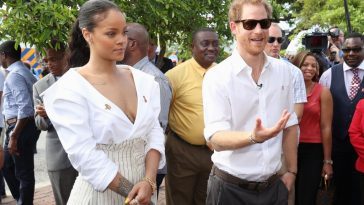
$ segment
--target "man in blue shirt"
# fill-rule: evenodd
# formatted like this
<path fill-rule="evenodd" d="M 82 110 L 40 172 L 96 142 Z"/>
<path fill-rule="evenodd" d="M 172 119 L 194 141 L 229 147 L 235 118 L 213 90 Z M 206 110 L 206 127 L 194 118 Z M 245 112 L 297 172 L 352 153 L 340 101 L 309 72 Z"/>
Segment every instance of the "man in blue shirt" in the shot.
<path fill-rule="evenodd" d="M 4 153 L 5 161 L 3 171 L 5 179 L 13 196 L 17 201 L 17 205 L 22 205 L 33 204 L 35 180 L 34 173 L 34 148 L 40 132 L 36 129 L 34 121 L 34 107 L 32 99 L 32 87 L 36 79 L 25 65 L 20 61 L 21 57 L 21 49 L 19 45 L 17 47 L 15 41 L 6 41 L 0 45 L 0 61 L 2 65 L 9 73 L 5 81 L 3 94 L 4 102 L 3 113 L 5 117 L 6 129 L 6 138 L 4 148 Z"/>

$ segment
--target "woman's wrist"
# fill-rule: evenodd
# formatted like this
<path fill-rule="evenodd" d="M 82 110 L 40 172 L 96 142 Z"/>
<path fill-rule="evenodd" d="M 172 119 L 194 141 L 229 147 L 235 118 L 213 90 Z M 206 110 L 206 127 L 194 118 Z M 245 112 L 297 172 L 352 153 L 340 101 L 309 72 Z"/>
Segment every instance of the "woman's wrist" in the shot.
<path fill-rule="evenodd" d="M 118 188 L 119 194 L 120 194 L 125 197 L 128 196 L 129 193 L 132 189 L 134 185 L 134 184 L 130 182 L 130 181 L 123 177 L 122 176 L 119 180 L 119 184 Z"/>
<path fill-rule="evenodd" d="M 324 166 L 326 164 L 333 165 L 333 160 L 329 159 L 325 159 L 324 161 L 323 159 Z"/>
<path fill-rule="evenodd" d="M 156 182 L 149 177 L 145 177 L 144 176 L 143 181 L 147 182 L 151 187 L 152 191 L 153 194 L 156 190 L 157 188 Z"/>
<path fill-rule="evenodd" d="M 287 170 L 287 174 L 288 173 L 296 177 L 297 173 L 298 172 Z"/>

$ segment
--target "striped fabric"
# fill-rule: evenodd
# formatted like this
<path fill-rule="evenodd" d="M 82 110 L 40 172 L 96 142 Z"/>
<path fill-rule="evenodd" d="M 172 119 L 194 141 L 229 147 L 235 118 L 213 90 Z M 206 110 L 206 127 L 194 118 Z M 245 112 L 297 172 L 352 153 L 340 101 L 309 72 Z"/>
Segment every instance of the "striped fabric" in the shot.
<path fill-rule="evenodd" d="M 141 138 L 136 138 L 129 140 L 127 140 L 120 144 L 113 144 L 97 145 L 97 149 L 103 150 L 108 156 L 112 160 L 119 165 L 119 170 L 121 174 L 134 184 L 142 180 L 145 175 L 145 152 L 146 142 Z M 94 189 L 93 188 L 90 183 L 82 179 L 82 176 L 78 176 L 76 180 L 69 199 L 67 205 L 118 205 L 123 204 L 125 198 L 107 188 L 104 192 L 99 192 Z"/>

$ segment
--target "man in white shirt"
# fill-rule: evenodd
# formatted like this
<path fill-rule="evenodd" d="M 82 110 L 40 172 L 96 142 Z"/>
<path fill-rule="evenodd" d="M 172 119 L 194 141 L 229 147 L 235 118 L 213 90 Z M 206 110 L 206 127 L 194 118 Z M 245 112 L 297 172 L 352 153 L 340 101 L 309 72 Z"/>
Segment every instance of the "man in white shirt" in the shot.
<path fill-rule="evenodd" d="M 269 35 L 268 42 L 265 47 L 266 54 L 272 57 L 285 61 L 289 66 L 289 70 L 293 76 L 294 94 L 294 110 L 299 122 L 303 114 L 304 105 L 307 101 L 306 90 L 303 75 L 300 69 L 295 66 L 285 59 L 280 56 L 281 45 L 284 41 L 283 34 L 282 30 L 277 23 L 272 23 L 269 29 Z M 294 205 L 295 192 L 293 188 L 289 195 L 289 199 L 288 204 L 290 205 Z M 279 173 L 284 173 L 287 171 L 284 160 L 283 155 L 282 156 L 282 167 Z"/>
<path fill-rule="evenodd" d="M 294 109 L 298 119 L 299 122 L 303 114 L 304 105 L 307 101 L 306 91 L 304 82 L 303 75 L 300 69 L 295 66 L 285 59 L 281 58 L 280 54 L 281 46 L 284 40 L 283 39 L 283 33 L 281 29 L 277 23 L 272 23 L 271 27 L 269 29 L 269 35 L 268 42 L 265 47 L 265 50 L 266 54 L 272 57 L 286 61 L 290 66 L 289 65 L 289 70 L 291 73 L 293 77 L 294 87 Z"/>
<path fill-rule="evenodd" d="M 237 47 L 230 57 L 206 73 L 203 85 L 203 101 L 205 125 L 204 133 L 205 137 L 211 144 L 215 151 L 212 157 L 214 165 L 209 179 L 207 204 L 259 204 L 287 204 L 288 192 L 294 184 L 297 167 L 297 118 L 294 112 L 292 74 L 287 72 L 288 64 L 268 56 L 263 52 L 268 39 L 268 30 L 271 24 L 271 6 L 264 0 L 234 0 L 230 6 L 229 19 L 230 28 L 237 41 Z M 281 158 L 282 146 L 287 164 L 287 172 L 280 178 L 277 173 L 281 167 Z"/>

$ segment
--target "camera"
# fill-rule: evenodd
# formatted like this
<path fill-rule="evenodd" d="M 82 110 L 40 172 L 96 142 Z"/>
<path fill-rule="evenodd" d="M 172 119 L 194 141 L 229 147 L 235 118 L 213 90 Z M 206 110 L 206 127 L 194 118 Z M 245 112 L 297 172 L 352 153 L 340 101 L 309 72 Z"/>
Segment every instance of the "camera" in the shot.
<path fill-rule="evenodd" d="M 327 33 L 323 33 L 315 32 L 311 34 L 308 34 L 302 39 L 302 43 L 306 48 L 312 52 L 317 53 L 321 52 L 327 49 L 328 43 L 328 35 Z"/>

